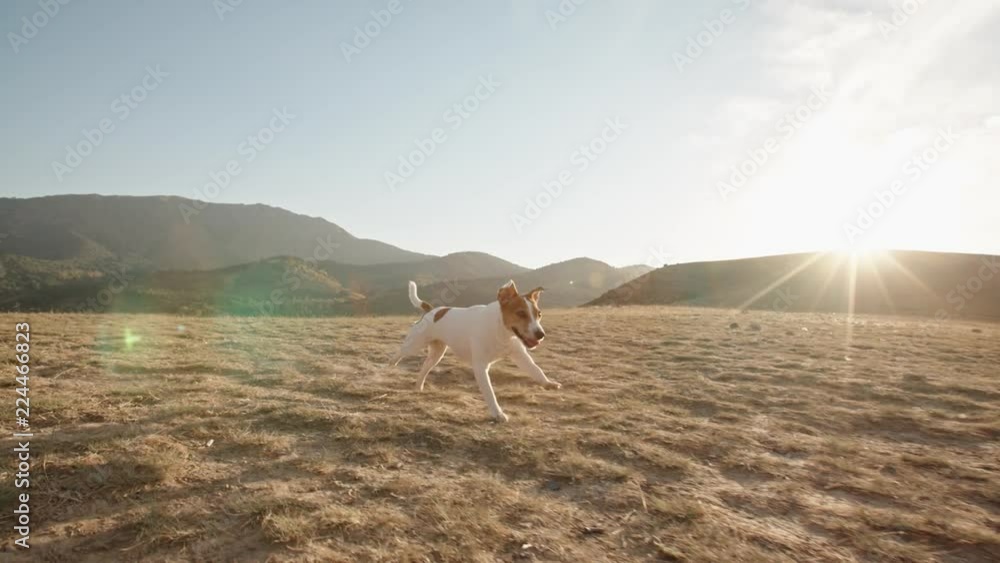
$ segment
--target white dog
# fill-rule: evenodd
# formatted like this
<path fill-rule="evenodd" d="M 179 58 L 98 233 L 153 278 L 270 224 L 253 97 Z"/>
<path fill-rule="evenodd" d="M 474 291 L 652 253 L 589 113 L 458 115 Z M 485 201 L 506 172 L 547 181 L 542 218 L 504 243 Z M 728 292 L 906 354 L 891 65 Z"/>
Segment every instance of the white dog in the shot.
<path fill-rule="evenodd" d="M 449 349 L 471 364 L 479 387 L 492 417 L 501 423 L 509 420 L 498 404 L 489 376 L 489 369 L 495 362 L 505 357 L 511 357 L 517 365 L 539 383 L 550 388 L 561 388 L 560 384 L 547 378 L 527 351 L 536 347 L 546 336 L 540 322 L 541 314 L 537 301 L 544 288 L 537 288 L 521 296 L 512 280 L 498 290 L 497 302 L 465 308 L 434 307 L 418 298 L 416 283 L 409 281 L 409 297 L 412 304 L 423 312 L 423 317 L 412 327 L 396 357 L 390 363 L 396 366 L 402 358 L 416 354 L 427 348 L 428 354 L 418 376 L 417 389 L 422 390 L 428 373 L 438 364 Z"/>

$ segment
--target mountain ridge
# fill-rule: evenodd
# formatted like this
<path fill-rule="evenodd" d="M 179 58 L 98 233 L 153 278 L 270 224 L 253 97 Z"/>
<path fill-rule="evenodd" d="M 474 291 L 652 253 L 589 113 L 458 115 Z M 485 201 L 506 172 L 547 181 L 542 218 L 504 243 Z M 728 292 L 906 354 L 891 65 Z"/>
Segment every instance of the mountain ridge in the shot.
<path fill-rule="evenodd" d="M 432 302 L 457 306 L 485 303 L 495 300 L 497 288 L 513 277 L 526 289 L 529 283 L 549 286 L 544 302 L 549 306 L 574 306 L 582 304 L 629 275 L 610 267 L 605 272 L 579 271 L 578 275 L 588 277 L 592 274 L 608 277 L 604 287 L 568 286 L 558 277 L 521 268 L 493 278 L 462 278 L 463 270 L 428 270 L 425 263 L 378 265 L 388 267 L 390 272 L 371 271 L 371 267 L 345 265 L 284 256 L 212 270 L 144 270 L 125 267 L 111 268 L 101 271 L 84 268 L 66 269 L 64 263 L 0 255 L 0 264 L 6 274 L 0 281 L 0 310 L 88 312 L 161 313 L 192 315 L 240 315 L 320 316 L 413 314 L 406 292 L 407 280 L 412 277 L 422 278 L 421 296 Z M 438 264 L 442 259 L 430 259 L 427 263 Z"/>
<path fill-rule="evenodd" d="M 769 309 L 782 311 L 918 315 L 931 317 L 1000 320 L 1000 258 L 990 255 L 898 250 L 872 253 L 854 258 L 833 252 L 803 253 L 671 265 L 650 272 L 603 294 L 585 305 L 592 306 L 655 305 L 701 306 L 741 309 Z"/>
<path fill-rule="evenodd" d="M 0 231 L 7 235 L 0 245 L 0 252 L 53 260 L 88 260 L 95 254 L 124 258 L 132 255 L 144 257 L 150 270 L 214 269 L 284 255 L 357 264 L 418 261 L 432 256 L 405 250 L 383 242 L 356 237 L 341 227 L 323 218 L 307 216 L 264 204 L 238 204 L 199 202 L 176 196 L 108 196 L 93 194 L 73 194 L 32 198 L 0 198 Z M 184 213 L 181 206 L 200 203 L 194 215 Z"/>
<path fill-rule="evenodd" d="M 525 276 L 541 285 L 556 285 L 569 278 L 589 281 L 578 287 L 566 286 L 550 295 L 557 304 L 580 305 L 642 270 L 619 270 L 593 259 L 579 259 L 545 266 L 537 272 L 483 252 L 467 251 L 435 256 L 412 252 L 375 240 L 358 238 L 333 222 L 262 204 L 228 204 L 200 202 L 177 196 L 107 196 L 96 194 L 75 194 L 32 198 L 0 198 L 0 272 L 0 308 L 11 310 L 81 310 L 210 314 L 253 314 L 330 315 L 410 312 L 408 299 L 393 301 L 411 279 L 426 287 L 472 280 L 486 301 L 495 299 L 496 286 L 513 277 Z"/>

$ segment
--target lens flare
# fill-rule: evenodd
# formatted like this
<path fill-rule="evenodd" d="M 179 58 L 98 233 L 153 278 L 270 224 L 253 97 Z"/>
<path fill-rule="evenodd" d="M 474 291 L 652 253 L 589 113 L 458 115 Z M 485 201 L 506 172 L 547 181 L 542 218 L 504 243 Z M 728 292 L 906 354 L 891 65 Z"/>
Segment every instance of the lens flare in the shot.
<path fill-rule="evenodd" d="M 130 328 L 125 328 L 123 338 L 126 350 L 131 350 L 135 345 L 141 341 L 141 337 L 138 335 L 133 333 Z"/>

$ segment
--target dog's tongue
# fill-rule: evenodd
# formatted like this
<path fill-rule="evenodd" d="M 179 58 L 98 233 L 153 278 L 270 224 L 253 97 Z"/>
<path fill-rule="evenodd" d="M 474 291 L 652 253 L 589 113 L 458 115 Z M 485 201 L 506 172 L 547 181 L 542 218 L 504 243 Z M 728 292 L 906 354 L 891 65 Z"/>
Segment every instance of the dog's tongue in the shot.
<path fill-rule="evenodd" d="M 539 341 L 534 339 L 528 338 L 526 338 L 525 341 L 529 348 L 533 348 L 537 346 L 539 343 Z"/>

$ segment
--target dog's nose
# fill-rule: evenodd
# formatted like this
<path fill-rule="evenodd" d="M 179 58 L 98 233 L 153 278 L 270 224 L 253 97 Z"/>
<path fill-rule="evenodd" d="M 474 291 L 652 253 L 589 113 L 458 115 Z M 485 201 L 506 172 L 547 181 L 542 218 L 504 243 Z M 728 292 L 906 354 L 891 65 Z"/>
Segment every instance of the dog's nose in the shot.
<path fill-rule="evenodd" d="M 545 338 L 545 334 L 543 330 L 539 329 L 535 331 L 535 337 L 537 340 L 541 340 Z"/>

